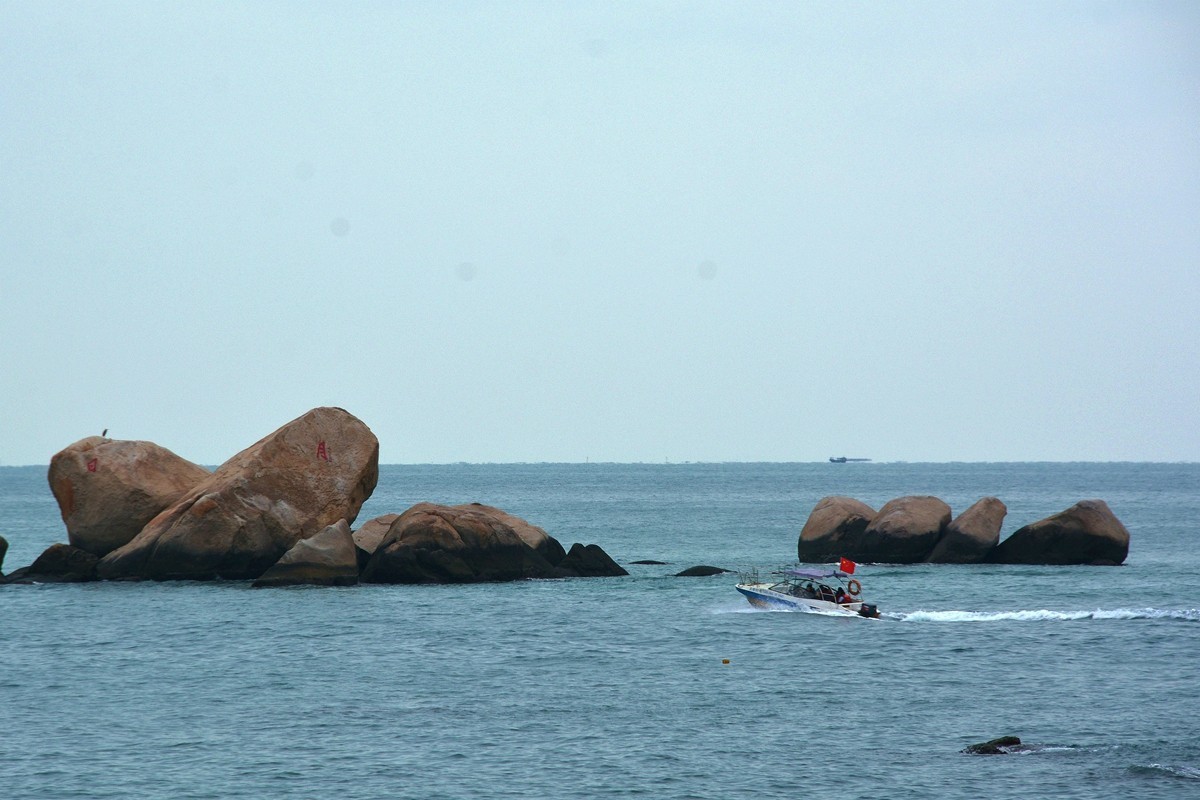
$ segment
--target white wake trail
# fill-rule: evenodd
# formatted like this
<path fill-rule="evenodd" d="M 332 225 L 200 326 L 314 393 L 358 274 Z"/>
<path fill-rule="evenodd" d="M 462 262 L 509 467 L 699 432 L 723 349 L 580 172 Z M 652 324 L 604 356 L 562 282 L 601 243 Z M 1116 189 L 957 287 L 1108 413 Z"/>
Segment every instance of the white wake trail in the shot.
<path fill-rule="evenodd" d="M 1047 621 L 1106 620 L 1169 619 L 1194 622 L 1200 622 L 1200 609 L 1119 608 L 1072 611 L 1030 610 L 1000 611 L 964 611 L 960 610 L 899 612 L 885 613 L 884 617 L 906 622 L 985 622 L 1008 621 L 1036 622 Z"/>

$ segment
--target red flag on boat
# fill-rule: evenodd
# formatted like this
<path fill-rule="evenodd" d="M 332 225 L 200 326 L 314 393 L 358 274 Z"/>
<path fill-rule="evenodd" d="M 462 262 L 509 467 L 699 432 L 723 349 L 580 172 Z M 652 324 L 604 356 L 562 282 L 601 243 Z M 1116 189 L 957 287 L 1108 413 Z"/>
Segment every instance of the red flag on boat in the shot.
<path fill-rule="evenodd" d="M 849 574 L 853 574 L 857 565 L 852 560 L 842 557 L 840 560 L 839 567 L 840 571 Z"/>

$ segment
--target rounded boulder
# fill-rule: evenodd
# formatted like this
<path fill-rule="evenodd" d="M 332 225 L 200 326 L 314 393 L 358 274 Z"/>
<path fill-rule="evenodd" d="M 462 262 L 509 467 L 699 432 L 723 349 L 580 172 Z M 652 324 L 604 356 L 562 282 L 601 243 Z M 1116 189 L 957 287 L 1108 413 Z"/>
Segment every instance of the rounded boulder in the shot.
<path fill-rule="evenodd" d="M 48 481 L 67 529 L 69 544 L 98 556 L 103 556 L 129 542 L 157 515 L 210 476 L 209 471 L 152 442 L 115 440 L 95 436 L 76 441 L 50 458 Z"/>
<path fill-rule="evenodd" d="M 934 547 L 927 560 L 932 563 L 978 563 L 984 560 L 999 541 L 1001 528 L 1007 512 L 1007 506 L 996 497 L 985 497 L 978 501 L 951 521 Z"/>
<path fill-rule="evenodd" d="M 867 526 L 861 537 L 861 552 L 858 560 L 880 563 L 917 563 L 926 559 L 951 520 L 951 508 L 943 501 L 933 496 L 907 496 L 891 500 L 881 508 Z"/>
<path fill-rule="evenodd" d="M 1120 565 L 1128 555 L 1130 536 L 1128 531 L 1103 500 L 1083 500 L 1063 511 L 1019 529 L 993 550 L 987 560 L 991 563 L 1014 564 L 1078 565 Z"/>
<path fill-rule="evenodd" d="M 812 563 L 835 560 L 843 556 L 850 558 L 862 560 L 861 540 L 867 526 L 876 513 L 871 507 L 856 499 L 844 496 L 828 496 L 823 498 L 814 506 L 800 534 L 797 547 L 799 561 Z"/>
<path fill-rule="evenodd" d="M 365 583 L 466 583 L 560 577 L 565 575 L 525 542 L 504 518 L 488 513 L 485 506 L 448 506 L 431 503 L 419 503 L 406 511 L 396 519 L 363 570 L 361 580 Z"/>

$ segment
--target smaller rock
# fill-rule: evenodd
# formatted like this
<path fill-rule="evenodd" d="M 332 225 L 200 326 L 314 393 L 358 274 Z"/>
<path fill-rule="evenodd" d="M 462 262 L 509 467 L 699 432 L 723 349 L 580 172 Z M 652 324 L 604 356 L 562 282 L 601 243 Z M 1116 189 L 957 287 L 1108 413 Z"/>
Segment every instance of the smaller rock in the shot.
<path fill-rule="evenodd" d="M 720 574 L 729 573 L 730 570 L 708 565 L 698 565 L 686 569 L 676 574 L 675 577 L 705 577 Z"/>
<path fill-rule="evenodd" d="M 665 562 L 654 560 L 647 559 L 645 560 L 640 560 L 629 562 L 634 565 L 665 565 L 669 562 Z"/>
<path fill-rule="evenodd" d="M 373 554 L 386 535 L 391 525 L 400 515 L 395 513 L 380 516 L 367 521 L 357 530 L 352 533 L 352 537 L 356 546 L 369 554 Z"/>
<path fill-rule="evenodd" d="M 355 544 L 347 521 L 343 519 L 312 537 L 299 541 L 251 585 L 255 588 L 301 585 L 344 586 L 357 584 L 359 571 Z"/>
<path fill-rule="evenodd" d="M 5 583 L 65 583 L 96 581 L 96 565 L 99 559 L 96 555 L 67 544 L 57 543 L 52 545 L 37 558 L 30 566 L 16 570 L 5 579 Z"/>
<path fill-rule="evenodd" d="M 927 560 L 932 563 L 977 563 L 983 561 L 998 543 L 1002 524 L 1007 512 L 1007 506 L 996 497 L 984 497 L 951 521 L 934 547 Z"/>
<path fill-rule="evenodd" d="M 579 577 L 611 577 L 628 575 L 628 572 L 618 565 L 602 548 L 595 544 L 583 545 L 577 542 L 570 549 L 558 565 L 559 569 Z"/>
<path fill-rule="evenodd" d="M 1021 752 L 1021 740 L 1015 736 L 1004 736 L 987 742 L 971 744 L 960 752 L 966 754 L 994 755 L 999 754 L 1007 754 L 1015 752 Z"/>

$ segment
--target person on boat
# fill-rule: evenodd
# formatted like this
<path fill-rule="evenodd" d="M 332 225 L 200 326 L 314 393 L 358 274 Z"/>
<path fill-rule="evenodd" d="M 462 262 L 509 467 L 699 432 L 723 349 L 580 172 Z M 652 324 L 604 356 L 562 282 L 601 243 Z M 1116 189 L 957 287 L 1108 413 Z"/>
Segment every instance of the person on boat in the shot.
<path fill-rule="evenodd" d="M 848 594 L 845 591 L 842 587 L 838 587 L 836 594 L 836 603 L 840 605 L 853 602 L 853 598 Z"/>

